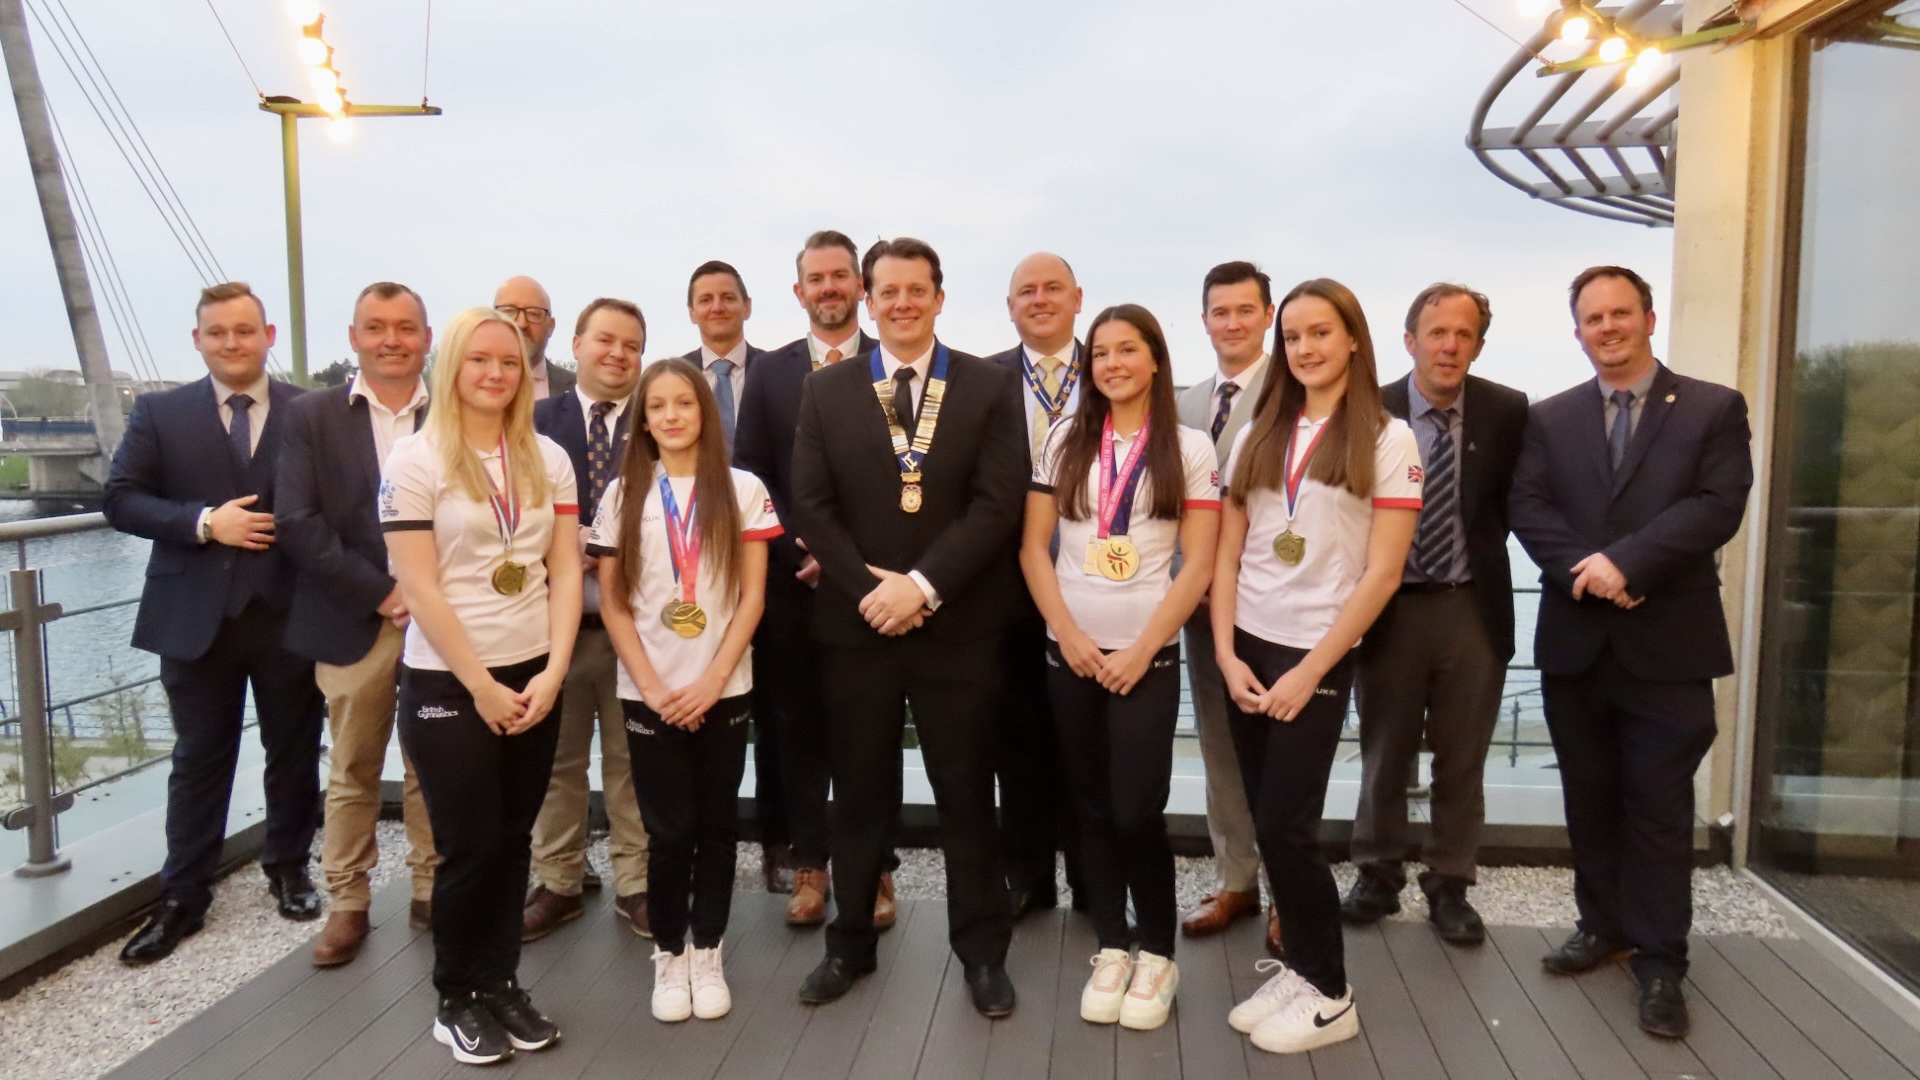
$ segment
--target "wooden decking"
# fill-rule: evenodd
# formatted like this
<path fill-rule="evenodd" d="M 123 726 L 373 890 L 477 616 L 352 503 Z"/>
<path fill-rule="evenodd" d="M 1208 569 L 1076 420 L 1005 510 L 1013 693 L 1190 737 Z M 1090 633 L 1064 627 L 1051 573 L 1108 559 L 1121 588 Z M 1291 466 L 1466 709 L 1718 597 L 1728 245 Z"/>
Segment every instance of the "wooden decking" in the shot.
<path fill-rule="evenodd" d="M 315 971 L 301 949 L 124 1065 L 111 1079 L 429 1080 L 444 1076 L 692 1080 L 699 1077 L 897 1080 L 1092 1078 L 1226 1080 L 1243 1078 L 1493 1080 L 1916 1080 L 1920 1034 L 1804 943 L 1740 938 L 1698 939 L 1689 989 L 1695 1034 L 1685 1042 L 1655 1041 L 1635 1027 L 1630 976 L 1616 967 L 1573 980 L 1545 975 L 1537 960 L 1557 932 L 1500 927 L 1480 950 L 1448 949 L 1421 923 L 1394 922 L 1348 934 L 1349 967 L 1362 1013 L 1361 1038 L 1308 1056 L 1283 1058 L 1256 1051 L 1224 1024 L 1231 1004 L 1257 987 L 1258 926 L 1250 919 L 1225 937 L 1179 943 L 1182 979 L 1175 1019 L 1158 1032 L 1139 1033 L 1085 1024 L 1076 1011 L 1094 942 L 1085 920 L 1063 913 L 1020 923 L 1008 965 L 1021 1001 L 1012 1018 L 992 1023 L 974 1013 L 946 944 L 945 908 L 939 902 L 904 902 L 898 927 L 883 936 L 879 972 L 838 1003 L 813 1010 L 798 1004 L 794 991 L 822 953 L 820 933 L 788 931 L 779 897 L 738 895 L 725 960 L 736 1007 L 724 1021 L 661 1025 L 649 1017 L 650 946 L 612 918 L 607 893 L 594 894 L 587 917 L 526 949 L 521 978 L 566 1033 L 560 1046 L 481 1073 L 455 1064 L 427 1033 L 434 1007 L 429 937 L 407 929 L 404 886 L 376 897 L 374 933 L 363 956 L 343 970 Z"/>

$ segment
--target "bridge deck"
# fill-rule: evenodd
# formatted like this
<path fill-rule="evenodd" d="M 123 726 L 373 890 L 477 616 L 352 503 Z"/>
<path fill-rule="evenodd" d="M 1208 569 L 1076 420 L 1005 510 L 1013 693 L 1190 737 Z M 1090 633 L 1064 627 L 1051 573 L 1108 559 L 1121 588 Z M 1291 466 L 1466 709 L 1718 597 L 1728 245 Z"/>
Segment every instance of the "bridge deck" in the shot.
<path fill-rule="evenodd" d="M 650 945 L 614 922 L 603 892 L 581 921 L 526 949 L 522 979 L 566 1031 L 562 1045 L 479 1075 L 458 1065 L 426 1034 L 433 1007 L 430 941 L 406 926 L 404 886 L 376 897 L 376 931 L 361 959 L 341 970 L 315 971 L 301 949 L 121 1067 L 112 1080 L 271 1078 L 416 1080 L 452 1076 L 673 1078 L 1083 1078 L 1234 1080 L 1257 1078 L 1652 1080 L 1915 1080 L 1906 1063 L 1920 1064 L 1920 1034 L 1804 943 L 1740 938 L 1699 939 L 1690 987 L 1696 1033 L 1683 1043 L 1645 1037 L 1634 1025 L 1629 975 L 1614 967 L 1574 981 L 1545 975 L 1537 960 L 1552 935 L 1533 928 L 1499 928 L 1479 951 L 1448 950 L 1419 923 L 1394 922 L 1348 934 L 1349 962 L 1364 1020 L 1360 1039 L 1304 1057 L 1280 1058 L 1252 1049 L 1223 1022 L 1231 1003 L 1257 986 L 1258 927 L 1251 919 L 1223 938 L 1181 942 L 1182 985 L 1175 1020 L 1153 1034 L 1087 1025 L 1077 1017 L 1077 997 L 1095 944 L 1085 920 L 1062 913 L 1021 923 L 1009 963 L 1022 1000 L 1014 1017 L 992 1024 L 973 1012 L 945 942 L 945 910 L 940 902 L 904 902 L 899 926 L 883 937 L 880 970 L 843 1001 L 815 1010 L 798 1005 L 793 992 L 821 953 L 819 932 L 792 933 L 783 924 L 781 898 L 743 894 L 737 898 L 726 964 L 736 1007 L 725 1021 L 661 1025 L 649 1017 Z"/>

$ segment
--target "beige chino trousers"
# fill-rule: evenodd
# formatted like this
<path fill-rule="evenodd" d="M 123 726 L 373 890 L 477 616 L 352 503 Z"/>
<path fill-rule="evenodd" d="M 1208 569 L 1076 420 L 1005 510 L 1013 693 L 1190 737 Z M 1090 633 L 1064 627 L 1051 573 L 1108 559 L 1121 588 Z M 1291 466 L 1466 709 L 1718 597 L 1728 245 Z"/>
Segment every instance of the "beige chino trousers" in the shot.
<path fill-rule="evenodd" d="M 532 874 L 538 883 L 557 895 L 572 896 L 581 894 L 587 865 L 590 755 L 596 729 L 600 736 L 603 799 L 610 826 L 610 851 L 616 895 L 626 897 L 647 891 L 648 841 L 634 792 L 623 711 L 617 692 L 617 659 L 605 630 L 582 628 L 577 637 L 571 664 L 562 688 L 559 737 L 548 792 L 532 831 Z"/>

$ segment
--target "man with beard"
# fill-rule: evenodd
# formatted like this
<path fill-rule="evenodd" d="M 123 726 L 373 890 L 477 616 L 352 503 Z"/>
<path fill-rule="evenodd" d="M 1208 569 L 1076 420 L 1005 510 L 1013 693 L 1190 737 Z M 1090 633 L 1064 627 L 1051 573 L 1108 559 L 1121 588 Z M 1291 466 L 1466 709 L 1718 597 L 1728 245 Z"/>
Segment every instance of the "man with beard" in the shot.
<path fill-rule="evenodd" d="M 526 339 L 529 360 L 527 374 L 533 385 L 536 401 L 563 395 L 573 389 L 575 378 L 573 373 L 548 363 L 546 349 L 556 326 L 550 298 L 546 290 L 532 277 L 517 276 L 506 280 L 495 292 L 494 309 L 514 322 Z"/>
<path fill-rule="evenodd" d="M 827 813 L 830 779 L 820 678 L 821 655 L 808 629 L 820 568 L 794 529 L 770 544 L 766 610 L 756 634 L 754 691 L 756 794 L 768 891 L 790 890 L 788 925 L 812 926 L 824 923 L 830 886 L 827 871 Z M 734 464 L 756 474 L 767 486 L 782 521 L 790 521 L 792 454 L 804 379 L 814 370 L 867 354 L 878 344 L 858 329 L 858 305 L 864 298 L 855 245 L 844 233 L 825 229 L 809 236 L 796 260 L 795 296 L 808 314 L 809 334 L 783 347 L 759 355 L 747 377 L 736 430 Z M 875 927 L 891 926 L 896 918 L 890 870 L 882 875 L 874 913 Z"/>
<path fill-rule="evenodd" d="M 702 344 L 682 357 L 701 370 L 715 394 L 728 447 L 733 448 L 738 413 L 749 366 L 763 353 L 746 342 L 743 323 L 751 317 L 751 301 L 738 270 L 726 262 L 712 259 L 696 268 L 689 279 L 687 303 L 690 319 L 699 329 Z"/>

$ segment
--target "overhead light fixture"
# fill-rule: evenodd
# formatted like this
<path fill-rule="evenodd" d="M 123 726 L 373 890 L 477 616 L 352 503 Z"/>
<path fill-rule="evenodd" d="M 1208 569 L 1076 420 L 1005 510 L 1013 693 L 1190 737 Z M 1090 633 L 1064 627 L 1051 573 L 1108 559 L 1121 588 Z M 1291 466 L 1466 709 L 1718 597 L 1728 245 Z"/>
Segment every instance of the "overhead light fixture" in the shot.
<path fill-rule="evenodd" d="M 1629 49 L 1629 44 L 1626 38 L 1617 35 L 1608 38 L 1601 43 L 1598 49 L 1597 54 L 1602 63 L 1610 64 L 1619 62 L 1627 56 Z"/>
<path fill-rule="evenodd" d="M 1592 35 L 1592 23 L 1583 13 L 1569 16 L 1562 21 L 1560 36 L 1561 40 L 1568 43 L 1578 43 L 1586 40 Z"/>
<path fill-rule="evenodd" d="M 295 24 L 303 27 L 311 25 L 320 19 L 321 12 L 317 0 L 286 0 L 285 9 L 288 16 Z"/>

